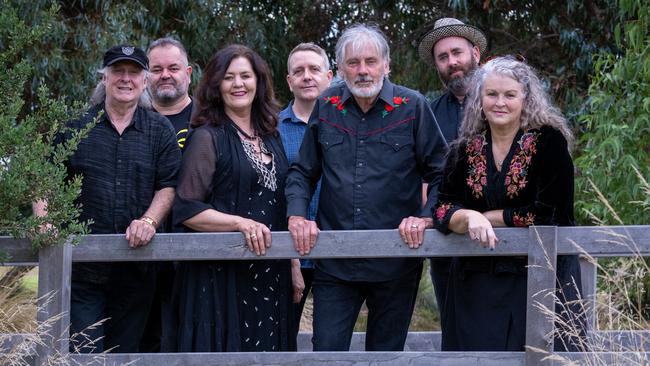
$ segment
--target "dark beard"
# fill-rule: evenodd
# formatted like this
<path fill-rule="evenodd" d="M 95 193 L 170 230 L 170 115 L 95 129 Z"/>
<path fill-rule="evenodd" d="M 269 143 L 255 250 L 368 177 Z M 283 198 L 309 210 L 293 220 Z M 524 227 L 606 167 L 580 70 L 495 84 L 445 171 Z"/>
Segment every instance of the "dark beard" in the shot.
<path fill-rule="evenodd" d="M 469 83 L 475 71 L 478 67 L 478 62 L 472 57 L 470 66 L 467 70 L 463 70 L 464 76 L 459 78 L 459 77 L 449 79 L 438 71 L 439 76 L 444 85 L 454 94 L 465 94 Z"/>

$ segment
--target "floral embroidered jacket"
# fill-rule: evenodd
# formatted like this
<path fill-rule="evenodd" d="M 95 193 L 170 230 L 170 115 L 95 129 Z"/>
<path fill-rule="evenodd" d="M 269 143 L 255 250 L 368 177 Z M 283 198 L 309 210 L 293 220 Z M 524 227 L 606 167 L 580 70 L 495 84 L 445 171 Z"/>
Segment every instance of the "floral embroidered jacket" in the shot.
<path fill-rule="evenodd" d="M 443 181 L 439 190 L 438 202 L 434 211 L 434 221 L 437 229 L 445 233 L 450 232 L 448 228 L 449 220 L 454 212 L 461 208 L 472 209 L 481 212 L 503 208 L 503 217 L 507 226 L 551 225 L 570 226 L 574 224 L 573 206 L 574 184 L 574 170 L 572 160 L 567 149 L 567 142 L 560 132 L 550 127 L 518 132 L 503 163 L 501 172 L 497 171 L 493 157 L 490 130 L 476 136 L 466 144 L 459 145 L 450 154 L 445 167 Z"/>

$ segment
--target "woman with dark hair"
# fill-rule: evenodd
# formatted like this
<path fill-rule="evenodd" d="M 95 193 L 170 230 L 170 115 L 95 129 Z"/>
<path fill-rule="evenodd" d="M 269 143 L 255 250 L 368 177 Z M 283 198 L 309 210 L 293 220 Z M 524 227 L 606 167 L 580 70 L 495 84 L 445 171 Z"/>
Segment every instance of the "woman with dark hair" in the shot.
<path fill-rule="evenodd" d="M 198 105 L 197 112 L 192 121 L 194 128 L 187 142 L 173 209 L 175 223 L 184 225 L 187 231 L 210 232 L 241 231 L 249 249 L 261 256 L 271 245 L 271 231 L 286 230 L 284 183 L 288 163 L 276 130 L 278 110 L 268 66 L 253 50 L 241 45 L 231 45 L 215 53 L 207 64 L 194 95 Z M 178 312 L 177 350 L 182 352 L 263 351 L 286 351 L 295 349 L 295 345 L 289 337 L 292 291 L 290 260 L 222 261 L 186 262 L 179 265 L 175 294 Z"/>
<path fill-rule="evenodd" d="M 570 151 L 572 136 L 561 113 L 551 102 L 534 70 L 526 64 L 511 57 L 500 57 L 492 60 L 476 71 L 471 82 L 460 136 L 452 146 L 444 172 L 434 217 L 436 228 L 445 233 L 466 233 L 482 247 L 493 249 L 499 242 L 492 227 L 526 227 L 530 225 L 574 226 L 573 202 L 574 186 L 574 172 Z M 523 257 L 453 257 L 446 302 L 440 306 L 445 313 L 441 349 L 447 351 L 524 351 L 526 324 L 527 259 Z M 578 256 L 559 256 L 557 262 L 557 302 L 555 311 L 561 320 L 556 322 L 563 337 L 556 337 L 555 350 L 576 350 L 584 327 L 580 306 L 575 302 L 579 297 L 581 283 Z"/>

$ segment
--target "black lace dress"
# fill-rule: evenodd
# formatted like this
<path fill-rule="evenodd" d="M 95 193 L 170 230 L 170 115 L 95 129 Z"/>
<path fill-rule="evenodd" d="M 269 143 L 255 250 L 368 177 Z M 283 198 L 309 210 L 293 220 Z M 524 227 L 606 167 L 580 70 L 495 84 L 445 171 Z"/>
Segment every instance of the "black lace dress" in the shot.
<path fill-rule="evenodd" d="M 252 261 L 208 261 L 179 263 L 174 292 L 177 320 L 176 336 L 177 352 L 214 352 L 287 351 L 295 349 L 295 340 L 289 340 L 292 283 L 289 260 L 256 260 Z M 266 165 L 266 179 L 261 179 L 244 150 L 240 139 L 233 125 L 218 126 L 203 126 L 193 131 L 187 143 L 173 210 L 174 220 L 179 223 L 207 209 L 211 209 L 248 218 L 267 225 L 272 231 L 286 230 L 284 184 L 287 162 L 279 136 L 264 137 L 263 143 L 273 156 L 273 162 Z M 267 174 L 274 171 L 274 178 Z"/>

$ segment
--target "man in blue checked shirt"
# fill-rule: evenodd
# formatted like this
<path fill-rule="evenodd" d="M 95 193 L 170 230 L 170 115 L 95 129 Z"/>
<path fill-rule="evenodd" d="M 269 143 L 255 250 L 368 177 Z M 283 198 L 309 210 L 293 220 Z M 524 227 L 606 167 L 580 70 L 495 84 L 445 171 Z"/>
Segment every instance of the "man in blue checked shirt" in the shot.
<path fill-rule="evenodd" d="M 314 43 L 300 43 L 289 53 L 287 64 L 288 70 L 287 81 L 290 89 L 294 96 L 294 100 L 279 114 L 279 128 L 282 140 L 289 163 L 296 161 L 310 115 L 320 93 L 329 87 L 333 75 L 327 55 L 323 49 Z M 307 296 L 311 288 L 313 277 L 313 263 L 309 260 L 294 260 L 292 262 L 293 278 L 299 278 L 293 284 L 295 289 L 293 302 L 296 303 L 295 326 L 291 331 L 293 336 L 297 336 L 299 330 L 300 320 Z M 315 220 L 317 210 L 320 187 L 320 182 L 313 195 L 308 210 L 308 220 Z M 301 272 L 302 276 L 295 276 Z"/>

